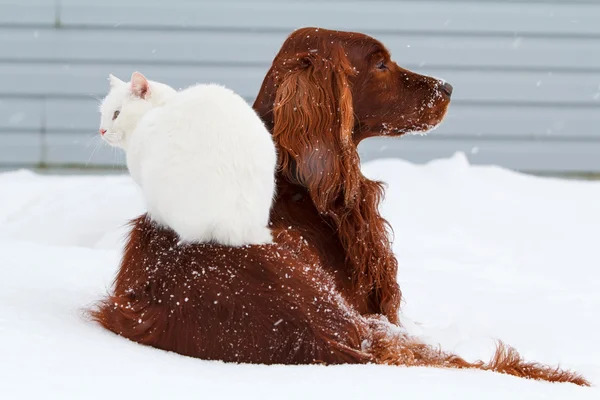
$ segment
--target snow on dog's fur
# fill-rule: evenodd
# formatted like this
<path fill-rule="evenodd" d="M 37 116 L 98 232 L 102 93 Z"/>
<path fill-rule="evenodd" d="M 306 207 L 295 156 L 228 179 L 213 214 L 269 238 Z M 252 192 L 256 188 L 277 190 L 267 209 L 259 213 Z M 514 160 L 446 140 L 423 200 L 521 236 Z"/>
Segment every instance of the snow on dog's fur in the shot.
<path fill-rule="evenodd" d="M 132 76 L 130 84 L 110 75 L 111 90 L 101 105 L 101 118 L 100 133 L 109 144 L 123 148 L 126 152 L 128 169 L 143 191 L 149 214 L 154 221 L 172 228 L 183 242 L 214 242 L 234 246 L 269 243 L 273 241 L 267 224 L 274 194 L 276 151 L 270 134 L 252 108 L 238 95 L 229 89 L 213 84 L 200 84 L 178 92 L 164 84 L 147 80 L 142 74 L 136 72 Z"/>

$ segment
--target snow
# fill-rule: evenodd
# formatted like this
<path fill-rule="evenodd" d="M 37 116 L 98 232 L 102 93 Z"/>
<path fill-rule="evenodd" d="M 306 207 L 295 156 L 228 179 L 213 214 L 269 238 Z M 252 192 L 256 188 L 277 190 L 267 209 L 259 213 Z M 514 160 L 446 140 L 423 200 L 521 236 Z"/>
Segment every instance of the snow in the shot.
<path fill-rule="evenodd" d="M 2 399 L 51 398 L 62 399 L 161 398 L 197 397 L 283 399 L 341 398 L 498 399 L 600 399 L 600 389 L 532 381 L 483 371 L 373 366 L 275 366 L 237 365 L 199 360 L 135 344 L 104 330 L 87 320 L 83 310 L 105 294 L 114 276 L 127 220 L 144 211 L 138 189 L 127 176 L 45 176 L 22 170 L 0 174 L 0 395 Z M 490 357 L 494 338 L 515 346 L 526 358 L 575 369 L 595 384 L 600 383 L 600 289 L 600 256 L 596 247 L 600 232 L 600 182 L 573 181 L 534 177 L 498 168 L 469 165 L 463 153 L 421 166 L 398 160 L 379 160 L 363 165 L 365 175 L 388 182 L 387 196 L 381 210 L 395 228 L 395 249 L 400 262 L 399 280 L 404 296 L 402 319 L 410 332 L 470 359 Z"/>

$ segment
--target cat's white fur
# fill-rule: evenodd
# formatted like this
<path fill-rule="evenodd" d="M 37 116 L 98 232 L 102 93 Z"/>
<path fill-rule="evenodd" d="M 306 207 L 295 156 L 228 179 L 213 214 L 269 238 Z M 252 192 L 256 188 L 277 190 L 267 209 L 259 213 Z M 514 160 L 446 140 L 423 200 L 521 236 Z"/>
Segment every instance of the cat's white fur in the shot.
<path fill-rule="evenodd" d="M 214 242 L 231 246 L 272 243 L 272 237 L 268 224 L 275 188 L 276 149 L 270 134 L 259 117 L 243 98 L 227 88 L 213 84 L 200 84 L 178 92 L 164 84 L 148 80 L 137 72 L 132 75 L 131 82 L 124 82 L 110 74 L 110 92 L 102 102 L 100 132 L 109 144 L 123 148 L 126 152 L 127 166 L 132 177 L 142 189 L 149 215 L 156 221 L 173 229 L 184 242 Z M 117 118 L 113 120 L 115 111 L 119 111 Z"/>

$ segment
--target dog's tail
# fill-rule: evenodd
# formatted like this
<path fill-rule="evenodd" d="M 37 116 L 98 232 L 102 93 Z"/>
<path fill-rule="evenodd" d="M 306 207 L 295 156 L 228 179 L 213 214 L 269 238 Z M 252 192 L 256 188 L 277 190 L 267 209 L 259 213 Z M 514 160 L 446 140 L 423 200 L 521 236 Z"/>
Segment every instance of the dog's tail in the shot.
<path fill-rule="evenodd" d="M 583 386 L 590 386 L 589 382 L 579 374 L 574 372 L 533 362 L 525 361 L 514 348 L 499 342 L 495 353 L 489 362 L 478 361 L 471 363 L 456 355 L 445 352 L 438 348 L 433 347 L 403 333 L 396 332 L 393 326 L 379 318 L 369 318 L 370 332 L 371 336 L 365 344 L 365 350 L 369 352 L 376 363 L 392 365 L 421 366 L 448 368 L 466 368 L 487 370 L 519 377 L 554 382 L 568 382 Z"/>

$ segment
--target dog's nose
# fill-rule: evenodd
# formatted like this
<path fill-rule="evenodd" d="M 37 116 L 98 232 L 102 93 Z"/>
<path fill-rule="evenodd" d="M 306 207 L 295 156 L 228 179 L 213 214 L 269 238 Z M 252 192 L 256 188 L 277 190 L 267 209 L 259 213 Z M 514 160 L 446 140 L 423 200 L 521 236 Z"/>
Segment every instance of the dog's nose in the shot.
<path fill-rule="evenodd" d="M 443 82 L 445 83 L 441 86 L 441 90 L 449 97 L 451 97 L 453 90 L 453 86 L 447 82 Z"/>
<path fill-rule="evenodd" d="M 106 132 L 106 130 L 104 129 L 99 129 L 99 133 L 102 135 L 104 135 Z"/>

